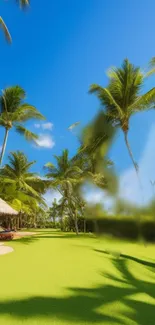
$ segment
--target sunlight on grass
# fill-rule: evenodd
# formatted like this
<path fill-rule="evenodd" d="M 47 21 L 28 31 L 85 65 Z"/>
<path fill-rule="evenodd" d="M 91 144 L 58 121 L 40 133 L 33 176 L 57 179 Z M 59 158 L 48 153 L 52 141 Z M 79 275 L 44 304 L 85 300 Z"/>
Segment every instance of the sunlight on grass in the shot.
<path fill-rule="evenodd" d="M 55 324 L 56 325 L 79 324 L 134 325 L 154 325 L 155 305 L 154 301 L 155 295 L 155 282 L 154 267 L 145 265 L 145 263 L 153 262 L 153 245 L 150 245 L 146 248 L 138 244 L 123 242 L 119 242 L 112 239 L 97 238 L 89 236 L 90 235 L 77 237 L 73 234 L 65 234 L 54 231 L 41 231 L 33 237 L 22 240 L 16 240 L 9 244 L 15 249 L 14 253 L 0 257 L 1 261 L 0 276 L 1 280 L 0 301 L 0 323 L 7 325 L 18 325 L 22 324 L 31 325 Z M 104 249 L 121 252 L 125 257 L 116 257 L 112 254 L 105 254 Z"/>

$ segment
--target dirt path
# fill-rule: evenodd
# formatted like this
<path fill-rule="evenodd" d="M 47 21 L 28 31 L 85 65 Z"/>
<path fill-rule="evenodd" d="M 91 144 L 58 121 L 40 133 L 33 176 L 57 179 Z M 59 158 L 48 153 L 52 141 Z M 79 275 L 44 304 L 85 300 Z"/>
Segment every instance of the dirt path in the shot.
<path fill-rule="evenodd" d="M 0 255 L 4 255 L 10 253 L 14 251 L 12 247 L 7 246 L 3 246 L 4 243 L 0 243 Z"/>

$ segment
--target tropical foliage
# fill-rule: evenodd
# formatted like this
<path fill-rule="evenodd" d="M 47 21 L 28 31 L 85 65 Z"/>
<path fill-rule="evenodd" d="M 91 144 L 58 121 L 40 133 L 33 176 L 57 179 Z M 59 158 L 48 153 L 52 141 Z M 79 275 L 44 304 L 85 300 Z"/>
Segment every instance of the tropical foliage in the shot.
<path fill-rule="evenodd" d="M 8 158 L 8 162 L 0 171 L 0 197 L 5 200 L 12 205 L 13 209 L 14 208 L 21 213 L 22 213 L 23 219 L 25 214 L 28 216 L 36 216 L 40 210 L 46 207 L 43 196 L 45 192 L 46 188 L 46 182 L 40 179 L 38 175 L 29 169 L 34 165 L 35 161 L 29 162 L 27 158 L 23 152 L 18 151 L 16 152 L 11 152 Z"/>
<path fill-rule="evenodd" d="M 43 115 L 33 106 L 28 103 L 24 102 L 26 95 L 24 89 L 19 86 L 15 86 L 7 88 L 2 92 L 2 93 L 0 97 L 0 126 L 4 127 L 5 131 L 5 135 L 1 153 L 0 160 L 0 164 L 2 164 L 2 162 L 6 147 L 9 131 L 14 127 L 15 131 L 22 135 L 29 141 L 33 141 L 37 139 L 37 135 L 28 130 L 24 125 L 25 123 L 26 122 L 32 119 L 44 119 Z"/>
<path fill-rule="evenodd" d="M 114 67 L 110 69 L 108 73 L 109 81 L 107 87 L 102 87 L 96 84 L 92 84 L 90 88 L 90 92 L 96 94 L 99 99 L 104 110 L 106 114 L 113 126 L 120 128 L 123 132 L 126 145 L 130 156 L 137 173 L 138 169 L 137 164 L 134 159 L 129 143 L 128 138 L 128 133 L 130 125 L 130 118 L 136 113 L 144 111 L 144 110 L 154 108 L 155 96 L 155 89 L 154 87 L 147 92 L 142 94 L 142 88 L 144 85 L 145 75 L 138 66 L 137 67 L 130 63 L 128 59 L 125 59 L 121 67 L 117 68 Z M 147 77 L 149 74 L 147 72 Z"/>

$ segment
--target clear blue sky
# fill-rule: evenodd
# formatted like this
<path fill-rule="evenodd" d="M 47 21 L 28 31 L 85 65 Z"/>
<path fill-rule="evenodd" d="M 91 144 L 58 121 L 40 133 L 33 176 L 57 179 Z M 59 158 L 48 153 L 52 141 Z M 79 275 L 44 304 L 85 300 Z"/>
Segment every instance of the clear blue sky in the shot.
<path fill-rule="evenodd" d="M 37 160 L 36 171 L 41 171 L 44 164 L 53 159 L 52 154 L 60 154 L 63 148 L 68 148 L 71 155 L 75 153 L 78 143 L 75 137 L 66 128 L 74 122 L 81 121 L 83 126 L 91 120 L 99 108 L 99 102 L 94 96 L 88 94 L 89 84 L 94 83 L 106 84 L 105 71 L 112 65 L 119 65 L 126 56 L 134 63 L 145 67 L 152 56 L 155 56 L 154 48 L 155 42 L 155 0 L 138 0 L 134 1 L 120 0 L 48 0 L 44 1 L 38 0 L 32 0 L 30 9 L 25 13 L 20 11 L 14 0 L 0 1 L 0 12 L 8 26 L 12 35 L 13 42 L 11 46 L 7 45 L 1 32 L 0 37 L 1 50 L 0 55 L 1 68 L 0 81 L 0 88 L 3 89 L 8 86 L 18 84 L 25 88 L 27 95 L 27 101 L 37 107 L 46 117 L 48 121 L 54 123 L 53 132 L 40 132 L 52 136 L 55 142 L 53 149 L 37 149 L 12 131 L 8 142 L 7 151 L 21 149 L 33 160 Z M 129 139 L 137 160 L 140 158 L 151 126 L 155 117 L 155 112 L 150 112 L 133 117 Z M 115 162 L 117 170 L 121 172 L 131 165 L 121 133 L 120 133 L 111 151 L 111 157 Z M 0 129 L 0 145 L 3 138 L 3 129 Z M 153 86 L 153 81 L 149 81 L 148 87 Z M 29 127 L 35 130 L 32 122 Z"/>

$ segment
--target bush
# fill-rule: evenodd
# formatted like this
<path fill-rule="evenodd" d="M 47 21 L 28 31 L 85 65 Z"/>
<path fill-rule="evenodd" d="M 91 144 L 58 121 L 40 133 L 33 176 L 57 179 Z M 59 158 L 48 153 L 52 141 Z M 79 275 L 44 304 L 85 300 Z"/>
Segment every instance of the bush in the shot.
<path fill-rule="evenodd" d="M 0 240 L 6 241 L 9 240 L 13 240 L 14 235 L 12 234 L 14 233 L 8 232 L 3 232 L 5 233 L 0 233 Z"/>

